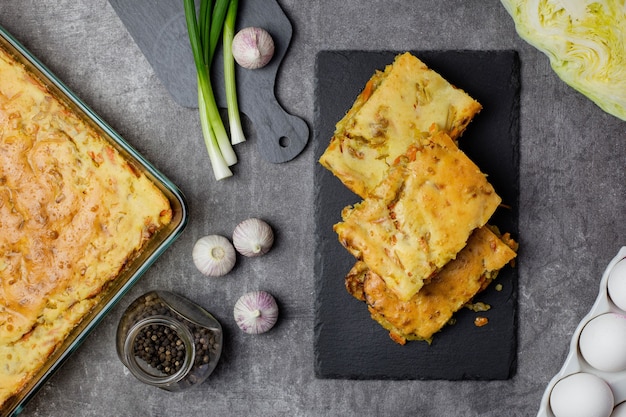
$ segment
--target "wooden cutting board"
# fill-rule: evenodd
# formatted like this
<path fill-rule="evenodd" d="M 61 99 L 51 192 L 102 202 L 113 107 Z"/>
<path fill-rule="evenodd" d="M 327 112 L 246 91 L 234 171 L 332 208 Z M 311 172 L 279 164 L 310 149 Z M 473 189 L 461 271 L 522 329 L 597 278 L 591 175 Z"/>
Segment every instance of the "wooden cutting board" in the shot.
<path fill-rule="evenodd" d="M 493 284 L 474 299 L 491 305 L 491 310 L 479 314 L 488 317 L 490 323 L 480 328 L 472 323 L 477 314 L 464 308 L 455 315 L 456 324 L 448 326 L 434 336 L 432 344 L 416 341 L 400 346 L 390 339 L 387 331 L 371 319 L 365 303 L 358 301 L 348 294 L 344 286 L 344 276 L 354 264 L 354 259 L 340 244 L 332 228 L 333 224 L 340 221 L 342 208 L 361 200 L 318 163 L 315 169 L 316 248 L 315 255 L 316 301 L 315 308 L 315 373 L 321 378 L 386 379 L 439 379 L 452 380 L 471 379 L 490 380 L 507 379 L 514 373 L 516 365 L 517 331 L 517 269 L 509 267 L 503 269 L 495 282 L 503 286 L 498 292 Z M 515 51 L 413 51 L 415 55 L 453 84 L 463 89 L 483 105 L 483 110 L 471 123 L 459 141 L 460 148 L 487 174 L 490 181 L 509 209 L 499 208 L 490 222 L 518 238 L 518 195 L 519 87 L 519 59 Z M 375 70 L 393 62 L 396 52 L 344 51 L 323 51 L 318 54 L 316 63 L 315 154 L 317 160 L 329 143 L 336 122 L 342 118 Z"/>
<path fill-rule="evenodd" d="M 240 111 L 250 120 L 259 152 L 268 162 L 281 163 L 293 159 L 304 149 L 308 141 L 309 130 L 305 121 L 286 112 L 275 98 L 275 83 L 277 72 L 286 53 L 292 36 L 292 24 L 275 0 L 240 0 L 236 31 L 249 25 L 265 28 L 273 37 L 275 44 L 275 53 L 271 62 L 263 69 L 249 70 L 237 66 L 236 73 Z M 196 75 L 186 25 L 182 0 L 108 0 L 145 56 L 159 78 L 177 103 L 186 107 L 197 107 L 197 90 Z M 212 76 L 215 93 L 218 106 L 225 108 L 226 104 L 223 88 L 222 50 L 220 46 L 215 55 Z"/>

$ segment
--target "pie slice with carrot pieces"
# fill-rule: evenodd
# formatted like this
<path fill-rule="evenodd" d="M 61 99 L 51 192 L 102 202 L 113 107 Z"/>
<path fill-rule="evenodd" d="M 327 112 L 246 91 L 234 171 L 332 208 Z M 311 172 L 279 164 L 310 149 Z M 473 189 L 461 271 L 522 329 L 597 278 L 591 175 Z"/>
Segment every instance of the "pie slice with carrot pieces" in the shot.
<path fill-rule="evenodd" d="M 446 132 L 454 141 L 460 136 L 473 118 L 482 108 L 480 104 L 461 89 L 455 87 L 413 55 L 407 52 L 397 56 L 392 64 L 374 74 L 357 97 L 352 107 L 338 123 L 329 145 L 318 161 L 337 177 L 352 191 L 363 198 L 380 183 L 397 157 L 405 153 L 410 145 L 430 136 L 435 131 Z"/>
<path fill-rule="evenodd" d="M 388 331 L 392 340 L 403 345 L 409 340 L 425 340 L 430 342 L 434 334 L 447 325 L 454 314 L 469 303 L 497 277 L 499 271 L 516 257 L 517 244 L 508 233 L 501 235 L 498 230 L 489 226 L 484 226 L 475 230 L 470 237 L 467 244 L 458 254 L 455 259 L 447 263 L 442 270 L 429 280 L 418 293 L 406 301 L 402 301 L 387 286 L 383 278 L 370 270 L 359 260 L 345 278 L 346 287 L 349 293 L 359 300 L 366 303 L 372 318 Z"/>
<path fill-rule="evenodd" d="M 365 262 L 369 269 L 380 276 L 401 301 L 406 301 L 416 294 L 424 284 L 461 250 L 474 230 L 485 225 L 500 204 L 501 199 L 487 180 L 486 175 L 461 151 L 447 134 L 440 132 L 417 144 L 411 145 L 406 154 L 398 159 L 378 186 L 363 201 L 342 210 L 342 222 L 335 224 L 334 229 L 342 245 L 357 258 Z"/>

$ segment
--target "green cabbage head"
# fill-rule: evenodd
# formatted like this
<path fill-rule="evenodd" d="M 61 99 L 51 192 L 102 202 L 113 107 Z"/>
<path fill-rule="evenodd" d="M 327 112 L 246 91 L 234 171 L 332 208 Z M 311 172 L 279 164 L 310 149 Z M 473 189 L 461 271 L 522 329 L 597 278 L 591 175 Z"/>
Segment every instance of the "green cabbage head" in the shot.
<path fill-rule="evenodd" d="M 513 19 L 519 36 L 548 56 L 553 69 L 562 80 L 589 98 L 605 111 L 621 119 L 626 121 L 626 9 L 625 0 L 500 0 Z"/>

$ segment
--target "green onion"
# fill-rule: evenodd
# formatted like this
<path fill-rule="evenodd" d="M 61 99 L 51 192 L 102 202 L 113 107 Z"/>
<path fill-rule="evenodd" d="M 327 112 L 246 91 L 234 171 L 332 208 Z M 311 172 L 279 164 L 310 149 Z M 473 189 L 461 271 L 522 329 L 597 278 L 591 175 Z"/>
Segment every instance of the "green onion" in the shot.
<path fill-rule="evenodd" d="M 198 101 L 200 118 L 204 139 L 215 176 L 217 180 L 232 176 L 232 172 L 228 167 L 237 162 L 237 158 L 233 150 L 225 128 L 222 121 L 214 96 L 210 79 L 210 68 L 213 56 L 222 27 L 224 18 L 220 18 L 220 10 L 227 10 L 229 0 L 218 0 L 214 8 L 212 0 L 201 0 L 200 11 L 200 19 L 196 19 L 196 12 L 194 0 L 184 0 L 186 22 L 198 80 Z M 211 27 L 218 27 L 220 30 L 214 30 L 215 33 L 211 39 Z M 216 45 L 211 48 L 212 44 Z"/>
<path fill-rule="evenodd" d="M 203 136 L 215 178 L 219 180 L 232 176 L 233 174 L 221 153 L 220 149 L 208 119 L 206 116 L 207 112 L 206 106 L 202 97 L 200 89 L 198 92 L 198 99 L 200 120 Z"/>
<path fill-rule="evenodd" d="M 224 77 L 225 87 L 231 143 L 234 145 L 245 141 L 246 139 L 242 128 L 239 111 L 236 88 L 235 71 L 235 62 L 232 51 L 232 45 L 235 32 L 235 26 L 238 4 L 238 0 L 231 0 L 224 24 L 223 33 Z"/>
<path fill-rule="evenodd" d="M 218 0 L 215 5 L 212 16 L 210 30 L 206 31 L 209 32 L 209 40 L 210 44 L 209 49 L 209 59 L 212 60 L 215 51 L 219 41 L 220 37 L 222 34 L 222 30 L 229 6 L 232 0 Z"/>

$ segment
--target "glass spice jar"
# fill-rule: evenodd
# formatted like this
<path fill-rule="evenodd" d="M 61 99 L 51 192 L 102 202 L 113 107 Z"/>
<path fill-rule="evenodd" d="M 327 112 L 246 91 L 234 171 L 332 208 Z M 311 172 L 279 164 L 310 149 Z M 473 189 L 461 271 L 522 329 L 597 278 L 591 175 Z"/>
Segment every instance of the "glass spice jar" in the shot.
<path fill-rule="evenodd" d="M 116 345 L 119 358 L 134 376 L 144 383 L 170 391 L 180 391 L 204 382 L 213 371 L 219 360 L 222 350 L 223 334 L 221 325 L 210 313 L 188 299 L 167 291 L 151 291 L 139 297 L 127 308 L 118 325 Z"/>

